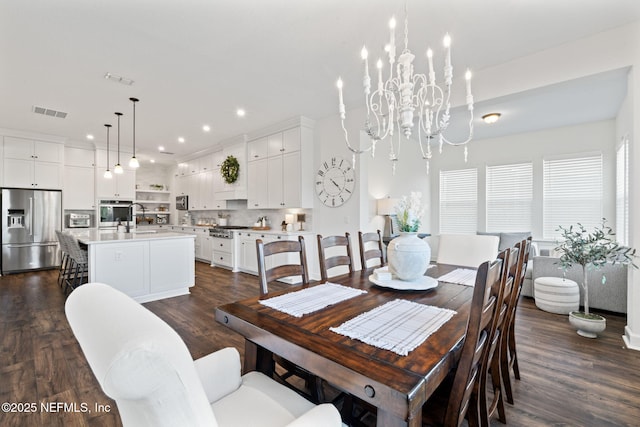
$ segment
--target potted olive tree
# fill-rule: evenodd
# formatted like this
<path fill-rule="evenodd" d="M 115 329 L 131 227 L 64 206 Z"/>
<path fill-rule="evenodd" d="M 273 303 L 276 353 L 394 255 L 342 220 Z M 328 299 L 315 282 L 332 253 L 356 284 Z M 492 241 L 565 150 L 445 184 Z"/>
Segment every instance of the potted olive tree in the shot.
<path fill-rule="evenodd" d="M 597 337 L 597 333 L 603 331 L 606 326 L 606 318 L 589 312 L 588 270 L 599 269 L 608 263 L 626 265 L 638 268 L 633 262 L 636 253 L 635 249 L 619 245 L 615 239 L 615 234 L 611 228 L 605 224 L 607 220 L 603 218 L 601 226 L 595 227 L 591 234 L 582 224 L 572 225 L 567 228 L 561 226 L 557 229 L 561 232 L 563 240 L 556 249 L 560 255 L 559 262 L 564 270 L 574 265 L 580 265 L 582 269 L 582 286 L 584 297 L 584 311 L 574 311 L 569 314 L 569 322 L 578 329 L 579 335 L 591 338 Z M 603 275 L 603 286 L 606 279 Z"/>

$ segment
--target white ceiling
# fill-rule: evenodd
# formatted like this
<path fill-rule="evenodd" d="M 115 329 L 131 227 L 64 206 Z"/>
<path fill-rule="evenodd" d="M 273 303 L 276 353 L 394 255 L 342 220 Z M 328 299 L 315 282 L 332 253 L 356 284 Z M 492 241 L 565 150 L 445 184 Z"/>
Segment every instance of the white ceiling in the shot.
<path fill-rule="evenodd" d="M 403 19 L 403 1 L 375 0 L 125 0 L 96 1 L 70 0 L 0 0 L 0 127 L 61 136 L 77 142 L 84 141 L 87 133 L 96 135 L 96 145 L 104 145 L 104 123 L 116 124 L 114 111 L 122 111 L 122 145 L 131 145 L 131 96 L 141 98 L 136 110 L 138 158 L 168 160 L 204 149 L 220 141 L 299 115 L 317 119 L 337 114 L 335 82 L 340 75 L 352 89 L 361 82 L 362 65 L 358 54 L 365 43 L 374 59 L 388 38 L 387 21 L 392 14 Z M 479 70 L 640 19 L 640 0 L 409 0 L 410 47 L 417 56 L 416 70 L 425 67 L 423 53 L 429 43 L 437 53 L 445 31 L 452 35 L 454 72 L 462 73 L 467 66 Z M 480 138 L 614 117 L 625 92 L 625 71 L 619 70 L 541 89 L 478 103 L 476 113 L 479 118 L 485 111 L 500 110 L 504 115 L 499 127 L 476 127 L 476 138 Z M 48 117 L 31 112 L 34 105 L 69 112 L 66 119 Z M 360 104 L 359 91 L 345 89 L 345 102 L 349 108 Z M 135 80 L 131 87 L 102 78 L 108 72 Z M 163 145 L 176 156 L 158 156 L 157 145 Z M 234 115 L 237 107 L 246 108 L 247 116 L 241 120 Z M 213 130 L 207 134 L 201 130 L 202 124 L 209 124 Z M 402 39 L 402 24 L 397 31 L 398 45 Z M 176 142 L 179 135 L 187 139 L 183 145 Z M 601 88 L 601 93 L 593 94 L 593 88 Z"/>

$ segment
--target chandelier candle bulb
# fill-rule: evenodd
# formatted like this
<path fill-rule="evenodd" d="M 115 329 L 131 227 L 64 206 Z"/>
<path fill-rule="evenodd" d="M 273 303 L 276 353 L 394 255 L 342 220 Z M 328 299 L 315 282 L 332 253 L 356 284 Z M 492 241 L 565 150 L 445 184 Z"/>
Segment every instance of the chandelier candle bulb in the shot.
<path fill-rule="evenodd" d="M 396 21 L 394 15 L 390 20 L 389 24 L 390 32 L 389 54 L 390 62 L 392 65 L 394 61 L 395 63 L 395 33 Z"/>
<path fill-rule="evenodd" d="M 363 81 L 364 91 L 367 96 L 370 94 L 371 81 L 368 68 L 368 52 L 365 46 L 364 45 L 361 52 L 361 56 L 364 62 L 364 66 L 365 72 Z"/>
<path fill-rule="evenodd" d="M 339 112 L 341 116 L 341 117 L 344 121 L 345 115 L 345 107 L 343 101 L 343 94 L 342 90 L 343 86 L 343 82 L 340 77 L 337 82 L 337 86 L 339 95 Z"/>
<path fill-rule="evenodd" d="M 429 75 L 429 80 L 431 85 L 435 85 L 435 73 L 433 65 L 433 52 L 431 48 L 428 48 L 426 54 L 428 59 Z"/>
<path fill-rule="evenodd" d="M 471 93 L 471 79 L 472 75 L 469 69 L 468 68 L 465 74 L 466 86 L 466 102 L 468 106 L 469 109 L 473 109 L 473 97 Z"/>

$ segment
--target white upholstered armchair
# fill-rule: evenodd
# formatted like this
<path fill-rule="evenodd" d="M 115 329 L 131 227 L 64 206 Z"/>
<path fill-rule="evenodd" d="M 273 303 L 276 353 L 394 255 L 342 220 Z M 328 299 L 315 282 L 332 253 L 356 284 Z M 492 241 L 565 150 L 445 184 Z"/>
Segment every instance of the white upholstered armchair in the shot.
<path fill-rule="evenodd" d="M 105 284 L 89 283 L 77 289 L 68 297 L 65 308 L 67 318 L 93 372 L 105 393 L 115 400 L 124 426 L 274 426 L 341 426 L 340 415 L 334 406 L 326 404 L 316 406 L 291 390 L 258 372 L 251 372 L 241 376 L 240 358 L 236 348 L 225 348 L 194 361 L 182 339 L 167 323 L 123 293 Z"/>

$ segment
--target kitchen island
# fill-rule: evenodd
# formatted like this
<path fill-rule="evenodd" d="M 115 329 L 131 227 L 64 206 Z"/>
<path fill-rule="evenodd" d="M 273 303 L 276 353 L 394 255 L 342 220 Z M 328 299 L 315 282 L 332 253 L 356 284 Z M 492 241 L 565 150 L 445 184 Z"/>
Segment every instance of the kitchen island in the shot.
<path fill-rule="evenodd" d="M 80 243 L 88 246 L 89 282 L 98 282 L 107 284 L 126 293 L 140 303 L 187 294 L 195 282 L 195 263 L 194 259 L 195 243 L 195 235 L 170 232 L 142 232 L 120 233 L 95 229 L 72 232 Z"/>

